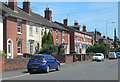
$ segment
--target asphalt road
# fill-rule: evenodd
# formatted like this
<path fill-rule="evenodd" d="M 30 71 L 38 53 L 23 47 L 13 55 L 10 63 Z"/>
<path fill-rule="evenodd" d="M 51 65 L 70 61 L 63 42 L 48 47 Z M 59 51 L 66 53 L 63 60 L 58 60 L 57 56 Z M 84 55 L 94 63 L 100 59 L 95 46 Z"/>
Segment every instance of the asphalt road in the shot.
<path fill-rule="evenodd" d="M 95 62 L 87 61 L 81 62 L 77 62 L 69 64 L 66 64 L 62 65 L 60 71 L 53 71 L 49 73 L 38 73 L 30 75 L 31 74 L 27 73 L 26 69 L 19 70 L 6 72 L 2 73 L 2 79 L 5 80 L 118 80 L 118 60 L 106 60 L 102 62 Z"/>

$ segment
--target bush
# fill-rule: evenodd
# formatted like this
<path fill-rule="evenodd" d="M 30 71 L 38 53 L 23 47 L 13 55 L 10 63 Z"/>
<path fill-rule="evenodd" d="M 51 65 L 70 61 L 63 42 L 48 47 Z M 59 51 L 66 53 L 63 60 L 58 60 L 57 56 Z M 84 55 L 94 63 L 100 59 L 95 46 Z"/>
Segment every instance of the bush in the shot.
<path fill-rule="evenodd" d="M 4 50 L 2 51 L 0 51 L 0 56 L 6 56 L 6 54 Z"/>
<path fill-rule="evenodd" d="M 32 55 L 33 54 L 27 53 L 23 53 L 23 57 L 28 58 L 30 58 Z"/>

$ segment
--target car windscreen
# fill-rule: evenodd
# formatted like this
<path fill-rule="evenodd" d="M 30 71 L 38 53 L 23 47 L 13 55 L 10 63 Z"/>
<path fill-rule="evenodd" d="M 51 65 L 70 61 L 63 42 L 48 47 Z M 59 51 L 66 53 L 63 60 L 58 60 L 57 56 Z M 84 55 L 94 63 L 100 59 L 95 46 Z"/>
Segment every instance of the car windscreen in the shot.
<path fill-rule="evenodd" d="M 101 54 L 95 54 L 95 56 L 101 56 Z"/>
<path fill-rule="evenodd" d="M 120 52 L 115 53 L 118 55 L 120 55 Z"/>
<path fill-rule="evenodd" d="M 32 55 L 31 60 L 43 60 L 43 57 L 41 56 L 33 56 Z"/>

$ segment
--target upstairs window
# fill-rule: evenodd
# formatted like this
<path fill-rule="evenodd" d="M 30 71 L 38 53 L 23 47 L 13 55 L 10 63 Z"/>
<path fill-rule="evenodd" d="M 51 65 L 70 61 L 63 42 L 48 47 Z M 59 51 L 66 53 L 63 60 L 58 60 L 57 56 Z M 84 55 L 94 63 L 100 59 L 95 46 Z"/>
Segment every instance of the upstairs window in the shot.
<path fill-rule="evenodd" d="M 18 18 L 17 23 L 17 31 L 18 33 L 22 33 L 22 20 L 19 20 Z"/>
<path fill-rule="evenodd" d="M 63 30 L 62 32 L 62 40 L 64 40 L 64 36 L 65 32 Z"/>
<path fill-rule="evenodd" d="M 34 35 L 33 34 L 33 30 L 32 26 L 30 26 L 29 31 L 30 36 Z"/>
<path fill-rule="evenodd" d="M 37 26 L 36 28 L 36 34 L 40 33 L 39 32 L 39 28 Z"/>
<path fill-rule="evenodd" d="M 56 39 L 58 39 L 58 35 L 59 31 L 57 29 L 56 31 Z"/>

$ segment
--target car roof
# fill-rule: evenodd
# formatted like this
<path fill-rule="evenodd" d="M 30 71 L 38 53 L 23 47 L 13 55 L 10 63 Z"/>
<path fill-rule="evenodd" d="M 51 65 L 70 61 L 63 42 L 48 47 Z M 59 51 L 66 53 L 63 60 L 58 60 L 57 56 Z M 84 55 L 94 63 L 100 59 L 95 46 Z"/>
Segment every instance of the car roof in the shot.
<path fill-rule="evenodd" d="M 50 55 L 51 57 L 51 54 L 34 54 L 34 56 L 49 56 Z"/>

